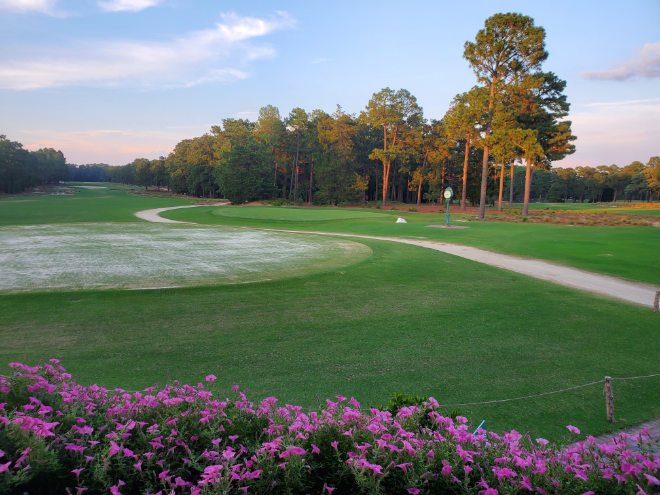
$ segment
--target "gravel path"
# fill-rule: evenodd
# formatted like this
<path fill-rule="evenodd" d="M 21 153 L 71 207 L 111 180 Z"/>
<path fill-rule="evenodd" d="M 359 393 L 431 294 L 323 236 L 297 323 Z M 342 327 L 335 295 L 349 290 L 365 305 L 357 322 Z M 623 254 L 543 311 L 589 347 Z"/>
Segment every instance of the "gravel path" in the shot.
<path fill-rule="evenodd" d="M 653 308 L 656 293 L 660 288 L 652 285 L 628 281 L 605 275 L 597 274 L 541 260 L 525 258 L 493 252 L 478 248 L 435 241 L 418 240 L 395 237 L 385 237 L 353 234 L 310 231 L 304 233 L 380 240 L 403 243 L 432 249 L 493 266 L 569 287 L 648 307 Z M 182 208 L 190 208 L 198 205 L 193 205 L 145 210 L 134 214 L 139 218 L 152 222 L 185 224 L 190 223 L 163 218 L 159 214 L 165 211 Z M 260 229 L 288 232 L 301 232 L 291 230 L 273 229 Z"/>

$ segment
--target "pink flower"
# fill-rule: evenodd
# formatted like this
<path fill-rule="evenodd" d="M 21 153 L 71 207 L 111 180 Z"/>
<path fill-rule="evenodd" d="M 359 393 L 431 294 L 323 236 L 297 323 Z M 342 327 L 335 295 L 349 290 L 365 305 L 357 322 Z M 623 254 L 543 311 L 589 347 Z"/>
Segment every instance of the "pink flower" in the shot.
<path fill-rule="evenodd" d="M 322 493 L 326 492 L 326 490 L 328 494 L 332 494 L 332 493 L 335 489 L 335 487 L 328 486 L 325 482 L 322 489 Z"/>
<path fill-rule="evenodd" d="M 333 441 L 332 440 L 331 445 L 335 450 L 337 450 L 338 446 L 338 441 Z"/>
<path fill-rule="evenodd" d="M 314 444 L 311 444 L 312 448 L 312 452 L 315 454 L 319 454 L 320 453 L 320 449 Z"/>
<path fill-rule="evenodd" d="M 74 469 L 70 471 L 75 474 L 77 479 L 79 479 L 79 476 L 81 472 L 84 468 L 77 468 L 79 469 Z"/>
<path fill-rule="evenodd" d="M 417 488 L 412 487 L 407 489 L 407 492 L 412 495 L 418 495 L 420 492 L 421 491 Z"/>
<path fill-rule="evenodd" d="M 580 430 L 576 427 L 571 425 L 567 425 L 566 427 L 571 433 L 579 435 L 580 434 Z"/>
<path fill-rule="evenodd" d="M 9 468 L 10 464 L 11 466 L 11 461 L 4 464 L 0 464 L 0 473 L 7 472 Z"/>
<path fill-rule="evenodd" d="M 108 457 L 111 457 L 118 453 L 121 449 L 115 442 L 111 440 L 110 443 L 111 444 L 109 452 Z"/>
<path fill-rule="evenodd" d="M 208 382 L 213 382 L 218 378 L 215 375 L 211 374 L 210 374 L 206 376 L 205 380 Z"/>
<path fill-rule="evenodd" d="M 660 480 L 654 476 L 648 474 L 644 474 L 644 475 L 647 479 L 648 482 L 650 486 L 654 485 L 656 486 L 660 486 Z"/>

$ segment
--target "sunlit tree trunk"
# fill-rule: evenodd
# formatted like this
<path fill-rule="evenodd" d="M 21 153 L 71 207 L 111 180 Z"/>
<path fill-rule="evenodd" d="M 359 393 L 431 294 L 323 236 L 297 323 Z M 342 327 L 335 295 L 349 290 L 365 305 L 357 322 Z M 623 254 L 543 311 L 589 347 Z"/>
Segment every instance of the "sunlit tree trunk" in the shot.
<path fill-rule="evenodd" d="M 503 162 L 501 166 L 500 179 L 499 189 L 498 208 L 498 212 L 502 211 L 503 190 L 504 178 L 505 165 Z"/>
<path fill-rule="evenodd" d="M 486 141 L 484 144 L 484 152 L 482 166 L 481 188 L 480 195 L 479 218 L 483 220 L 485 217 L 486 201 L 488 174 L 489 147 Z M 491 124 L 493 108 L 494 107 L 495 93 L 496 78 L 493 78 L 491 85 L 488 112 L 490 116 L 486 132 L 486 139 L 492 133 Z"/>
<path fill-rule="evenodd" d="M 532 165 L 529 159 L 526 159 L 526 164 L 525 185 L 524 198 L 522 214 L 524 216 L 528 215 L 531 184 L 531 171 Z"/>
<path fill-rule="evenodd" d="M 463 170 L 463 176 L 462 193 L 461 200 L 462 210 L 466 212 L 466 205 L 467 183 L 468 163 L 469 159 L 470 137 L 468 136 L 466 140 L 465 150 L 465 154 Z"/>

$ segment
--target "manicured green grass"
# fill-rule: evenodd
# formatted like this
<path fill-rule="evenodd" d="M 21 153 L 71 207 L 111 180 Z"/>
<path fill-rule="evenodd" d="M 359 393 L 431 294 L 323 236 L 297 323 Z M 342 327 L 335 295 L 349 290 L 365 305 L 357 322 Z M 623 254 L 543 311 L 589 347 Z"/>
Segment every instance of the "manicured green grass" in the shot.
<path fill-rule="evenodd" d="M 248 388 L 255 399 L 272 394 L 286 402 L 315 407 L 316 401 L 336 394 L 353 395 L 365 405 L 381 405 L 395 392 L 435 396 L 441 403 L 461 403 L 532 395 L 598 380 L 605 376 L 637 376 L 657 371 L 657 315 L 643 308 L 588 295 L 429 250 L 385 242 L 365 241 L 375 253 L 371 258 L 345 269 L 306 277 L 236 286 L 144 291 L 103 291 L 21 294 L 0 296 L 3 343 L 0 360 L 34 362 L 56 356 L 82 381 L 136 389 L 175 379 L 195 383 L 211 372 L 218 376 L 217 387 L 224 390 L 235 383 Z M 451 406 L 477 422 L 485 418 L 490 429 L 514 428 L 557 439 L 563 438 L 566 424 L 575 424 L 594 434 L 607 430 L 600 384 L 578 391 L 516 402 L 481 406 Z M 660 415 L 660 389 L 657 378 L 644 381 L 616 382 L 617 415 L 629 424 Z"/>
<path fill-rule="evenodd" d="M 35 225 L 57 223 L 90 222 L 133 222 L 138 220 L 134 217 L 135 212 L 144 209 L 191 204 L 192 201 L 166 197 L 149 197 L 127 194 L 134 188 L 113 184 L 103 184 L 104 188 L 87 189 L 82 187 L 72 187 L 74 194 L 22 195 L 11 197 L 0 198 L 0 225 Z"/>
<path fill-rule="evenodd" d="M 494 251 L 552 261 L 586 270 L 649 283 L 660 284 L 660 264 L 657 259 L 660 248 L 660 229 L 656 227 L 596 227 L 496 222 L 458 222 L 465 217 L 459 214 L 452 215 L 451 224 L 469 227 L 465 229 L 440 229 L 427 226 L 444 224 L 444 214 L 436 215 L 375 210 L 358 210 L 366 216 L 355 217 L 352 209 L 336 210 L 265 207 L 200 207 L 192 209 L 168 211 L 162 215 L 166 217 L 208 224 L 243 225 L 258 227 L 355 233 L 383 236 L 396 236 L 426 239 L 475 246 Z M 317 218 L 309 218 L 309 211 L 325 212 Z M 395 219 L 400 216 L 407 220 L 407 224 L 396 224 Z"/>
<path fill-rule="evenodd" d="M 195 383 L 211 372 L 216 375 L 215 390 L 224 390 L 236 383 L 248 388 L 254 400 L 273 394 L 285 402 L 312 407 L 334 394 L 353 395 L 366 406 L 383 405 L 394 392 L 434 396 L 440 403 L 451 404 L 514 398 L 562 389 L 602 379 L 605 375 L 625 377 L 658 373 L 658 316 L 648 309 L 586 294 L 427 249 L 381 241 L 361 240 L 374 254 L 352 265 L 284 279 L 240 285 L 133 291 L 115 290 L 40 292 L 0 295 L 0 365 L 5 372 L 10 361 L 34 363 L 56 356 L 82 382 L 135 389 L 176 379 Z M 504 251 L 522 245 L 531 251 L 546 243 L 566 244 L 566 256 L 574 261 L 576 252 L 594 250 L 593 234 L 601 229 L 602 244 L 617 249 L 627 273 L 634 273 L 631 250 L 657 274 L 656 259 L 637 244 L 658 243 L 657 228 L 607 229 L 471 222 L 466 230 L 432 229 L 426 225 L 443 223 L 445 215 L 427 215 L 379 210 L 268 208 L 199 208 L 167 213 L 199 222 L 429 238 L 447 241 L 494 245 Z M 567 438 L 566 424 L 578 425 L 586 433 L 595 434 L 660 416 L 660 378 L 614 382 L 616 425 L 606 423 L 601 385 L 518 401 L 468 406 L 447 406 L 446 413 L 457 409 L 476 425 L 484 418 L 490 430 L 515 429 L 559 440 Z M 175 199 L 128 196 L 122 191 L 84 190 L 74 197 L 0 199 L 0 217 L 6 226 L 17 216 L 27 225 L 43 223 L 42 214 L 52 222 L 134 222 L 133 211 L 186 203 Z M 25 199 L 35 199 L 35 206 L 18 214 Z M 408 224 L 394 224 L 398 215 L 408 219 Z M 622 242 L 615 239 L 621 232 L 629 233 Z"/>

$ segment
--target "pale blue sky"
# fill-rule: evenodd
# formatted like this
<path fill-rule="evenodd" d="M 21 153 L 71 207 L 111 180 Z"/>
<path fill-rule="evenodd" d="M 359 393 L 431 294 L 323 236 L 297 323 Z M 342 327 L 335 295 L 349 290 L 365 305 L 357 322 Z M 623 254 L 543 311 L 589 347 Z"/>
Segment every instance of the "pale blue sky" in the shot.
<path fill-rule="evenodd" d="M 660 1 L 472 1 L 468 3 L 436 1 L 331 1 L 59 0 L 0 0 L 0 132 L 34 150 L 46 146 L 61 149 L 69 162 L 125 164 L 140 156 L 152 158 L 168 154 L 179 140 L 201 135 L 226 117 L 256 119 L 259 108 L 270 103 L 278 107 L 283 118 L 297 105 L 308 111 L 318 108 L 332 113 L 338 103 L 349 113 L 359 114 L 373 93 L 384 87 L 405 88 L 415 95 L 427 118 L 442 118 L 453 96 L 470 88 L 477 81 L 462 55 L 464 42 L 473 39 L 487 17 L 497 12 L 521 12 L 546 29 L 549 57 L 543 67 L 566 79 L 577 152 L 556 165 L 563 166 L 613 164 L 624 165 L 660 154 Z"/>

